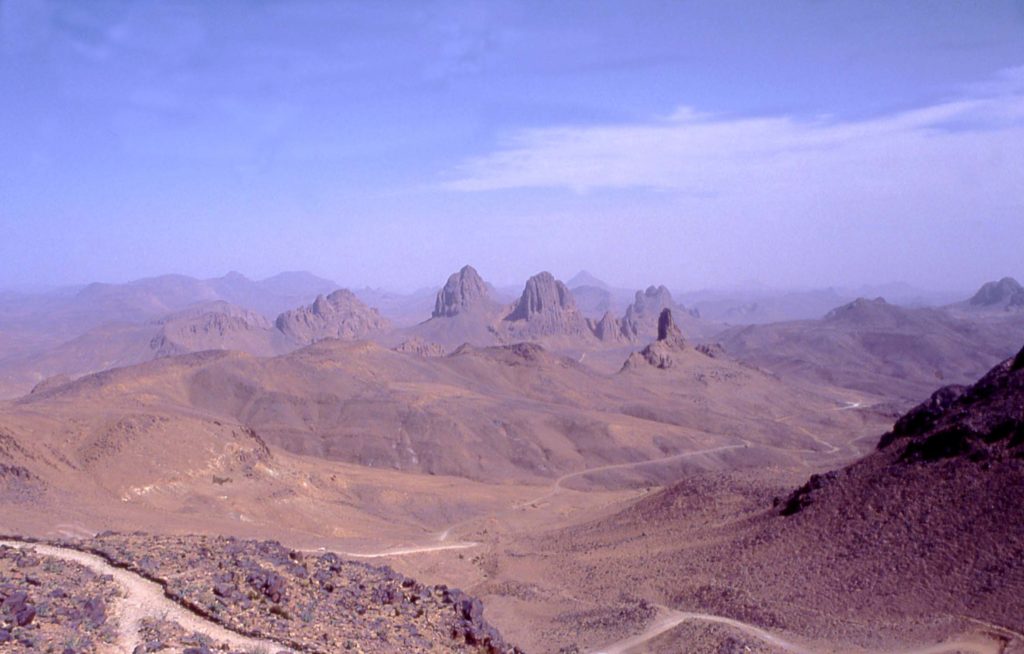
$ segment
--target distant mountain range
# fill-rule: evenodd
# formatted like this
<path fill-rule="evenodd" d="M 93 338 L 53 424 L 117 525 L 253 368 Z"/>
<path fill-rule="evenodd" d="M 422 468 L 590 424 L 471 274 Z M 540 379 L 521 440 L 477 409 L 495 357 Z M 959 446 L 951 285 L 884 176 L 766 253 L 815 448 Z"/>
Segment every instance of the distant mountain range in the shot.
<path fill-rule="evenodd" d="M 233 349 L 260 356 L 281 354 L 326 338 L 372 339 L 390 347 L 434 355 L 451 352 L 465 343 L 480 347 L 530 341 L 578 357 L 593 351 L 593 361 L 612 371 L 627 355 L 656 340 L 658 316 L 669 308 L 684 337 L 696 343 L 719 341 L 726 354 L 772 371 L 909 401 L 919 397 L 937 380 L 965 381 L 1008 353 L 1024 319 L 1024 289 L 1011 277 L 986 284 L 970 298 L 938 308 L 908 308 L 880 300 L 831 304 L 843 295 L 835 290 L 765 297 L 751 305 L 734 305 L 730 298 L 692 293 L 693 305 L 681 305 L 664 285 L 637 291 L 618 290 L 584 270 L 565 283 L 545 271 L 529 278 L 516 299 L 509 301 L 469 265 L 452 274 L 440 290 L 401 294 L 363 289 L 355 293 L 306 272 L 289 272 L 255 282 L 237 273 L 204 280 L 171 274 L 123 284 L 96 284 L 32 295 L 13 293 L 0 294 L 0 395 L 18 395 L 52 375 L 74 376 L 161 357 L 210 349 Z M 768 315 L 817 311 L 828 305 L 822 318 L 759 324 Z M 704 313 L 755 324 L 733 327 Z"/>

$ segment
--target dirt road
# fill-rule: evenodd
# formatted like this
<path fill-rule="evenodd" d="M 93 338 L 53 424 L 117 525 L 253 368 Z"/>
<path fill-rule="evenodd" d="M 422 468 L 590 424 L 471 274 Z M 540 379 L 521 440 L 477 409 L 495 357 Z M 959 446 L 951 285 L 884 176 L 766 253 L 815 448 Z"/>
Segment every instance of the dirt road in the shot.
<path fill-rule="evenodd" d="M 162 619 L 177 623 L 187 631 L 200 633 L 217 642 L 227 643 L 231 648 L 251 652 L 273 652 L 288 651 L 286 647 L 274 641 L 250 638 L 229 630 L 196 614 L 165 596 L 161 586 L 134 573 L 114 566 L 99 556 L 68 548 L 18 541 L 0 540 L 0 545 L 32 550 L 41 555 L 80 564 L 99 574 L 110 575 L 121 588 L 126 597 L 117 601 L 115 611 L 119 624 L 119 635 L 116 652 L 129 653 L 142 643 L 140 635 L 140 623 L 145 618 Z"/>

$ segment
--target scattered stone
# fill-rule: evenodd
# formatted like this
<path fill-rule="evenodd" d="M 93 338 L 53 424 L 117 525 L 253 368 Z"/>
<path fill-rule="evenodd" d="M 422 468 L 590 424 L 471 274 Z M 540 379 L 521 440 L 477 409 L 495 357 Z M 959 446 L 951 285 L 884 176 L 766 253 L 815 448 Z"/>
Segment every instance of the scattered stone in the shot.
<path fill-rule="evenodd" d="M 169 596 L 232 630 L 290 645 L 297 651 L 326 654 L 345 649 L 343 643 L 353 643 L 349 649 L 368 653 L 453 651 L 509 654 L 519 651 L 503 641 L 500 634 L 484 620 L 482 603 L 458 590 L 440 586 L 425 586 L 386 567 L 344 560 L 334 554 L 311 555 L 291 550 L 274 541 L 249 541 L 221 537 L 130 534 L 106 534 L 88 542 L 89 548 L 116 564 L 141 572 L 141 562 L 147 558 L 150 577 L 163 583 Z M 175 643 L 199 651 L 215 648 L 213 643 L 195 642 L 165 626 L 152 626 L 145 637 L 173 647 Z"/>

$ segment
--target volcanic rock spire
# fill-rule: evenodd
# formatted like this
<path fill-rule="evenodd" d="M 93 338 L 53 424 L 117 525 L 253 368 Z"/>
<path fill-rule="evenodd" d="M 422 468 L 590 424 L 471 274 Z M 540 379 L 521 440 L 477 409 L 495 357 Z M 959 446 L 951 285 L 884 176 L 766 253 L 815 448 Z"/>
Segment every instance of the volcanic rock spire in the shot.
<path fill-rule="evenodd" d="M 548 272 L 542 272 L 528 279 L 522 294 L 504 320 L 507 325 L 514 329 L 519 337 L 530 338 L 545 336 L 578 336 L 591 337 L 592 333 L 582 315 L 576 306 L 574 297 L 567 286 Z"/>
<path fill-rule="evenodd" d="M 638 368 L 647 365 L 660 369 L 671 368 L 675 363 L 675 355 L 685 349 L 686 345 L 681 332 L 675 323 L 670 309 L 664 308 L 658 316 L 658 339 L 639 352 L 632 353 L 624 364 L 624 369 Z"/>
<path fill-rule="evenodd" d="M 436 318 L 452 316 L 485 308 L 488 303 L 489 296 L 487 286 L 476 270 L 471 266 L 467 265 L 460 270 L 450 276 L 442 289 L 438 292 L 432 317 Z"/>

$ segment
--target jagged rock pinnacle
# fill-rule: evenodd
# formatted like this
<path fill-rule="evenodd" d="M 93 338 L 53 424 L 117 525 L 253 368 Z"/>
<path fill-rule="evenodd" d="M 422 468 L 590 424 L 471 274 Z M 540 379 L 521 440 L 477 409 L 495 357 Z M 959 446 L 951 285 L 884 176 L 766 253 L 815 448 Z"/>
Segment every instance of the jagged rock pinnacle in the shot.
<path fill-rule="evenodd" d="M 473 311 L 485 305 L 488 298 L 488 290 L 484 281 L 472 266 L 466 265 L 459 271 L 451 275 L 442 289 L 438 292 L 432 317 L 450 317 L 462 313 Z"/>

